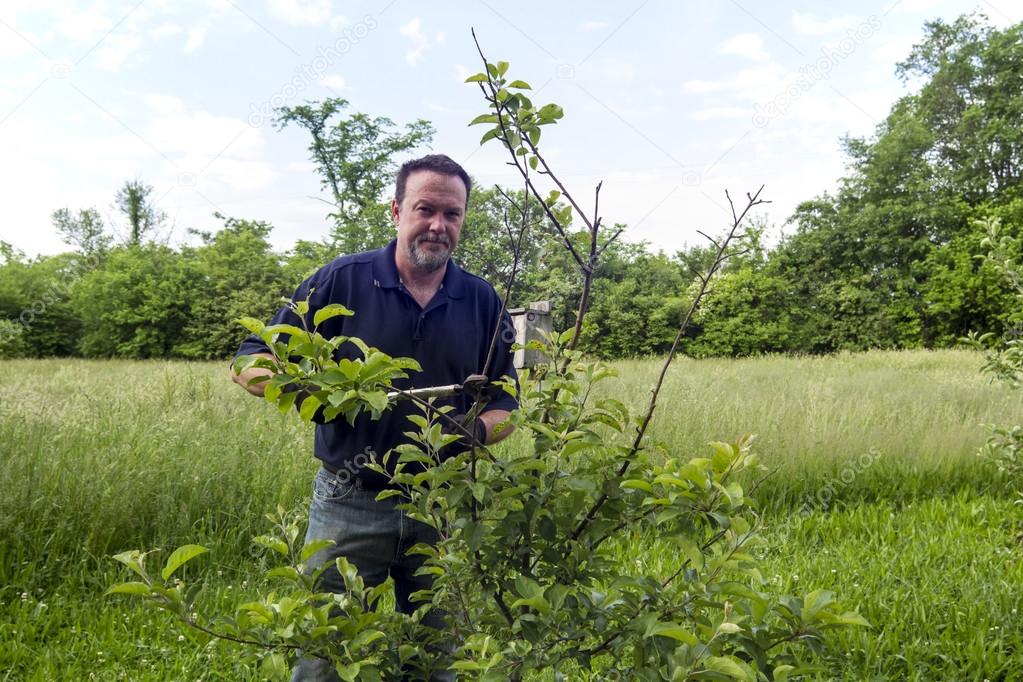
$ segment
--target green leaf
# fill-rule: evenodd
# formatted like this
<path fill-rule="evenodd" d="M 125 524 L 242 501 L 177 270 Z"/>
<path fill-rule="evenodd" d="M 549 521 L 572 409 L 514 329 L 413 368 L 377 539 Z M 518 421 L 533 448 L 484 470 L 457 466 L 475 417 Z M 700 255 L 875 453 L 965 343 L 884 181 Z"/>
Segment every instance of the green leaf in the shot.
<path fill-rule="evenodd" d="M 316 412 L 323 404 L 316 396 L 311 395 L 306 397 L 299 409 L 299 413 L 302 419 L 306 421 L 311 421 L 313 418 Z"/>
<path fill-rule="evenodd" d="M 333 540 L 325 539 L 311 541 L 303 546 L 300 553 L 300 559 L 302 562 L 306 562 L 317 552 L 321 550 L 334 545 L 335 543 Z"/>
<path fill-rule="evenodd" d="M 519 599 L 510 604 L 510 608 L 515 609 L 521 608 L 523 606 L 532 608 L 543 614 L 549 614 L 552 610 L 546 599 L 542 595 L 538 595 L 531 598 L 525 598 Z"/>
<path fill-rule="evenodd" d="M 464 83 L 470 83 L 487 82 L 488 78 L 486 73 L 478 73 L 470 76 L 465 79 Z"/>
<path fill-rule="evenodd" d="M 406 369 L 416 371 L 422 371 L 422 368 L 419 362 L 413 358 L 405 357 L 398 357 L 392 359 L 394 366 L 400 369 Z"/>
<path fill-rule="evenodd" d="M 497 124 L 500 122 L 498 116 L 494 114 L 481 114 L 472 120 L 468 125 L 471 126 L 476 125 L 482 123 Z"/>
<path fill-rule="evenodd" d="M 341 316 L 352 316 L 355 312 L 340 304 L 334 303 L 326 306 L 316 311 L 313 318 L 314 325 L 318 327 L 323 322 L 334 317 Z"/>
<path fill-rule="evenodd" d="M 481 138 L 480 143 L 481 145 L 492 139 L 496 138 L 499 135 L 500 131 L 498 128 L 494 128 L 487 131 Z"/>
<path fill-rule="evenodd" d="M 255 537 L 252 541 L 253 543 L 276 552 L 281 555 L 287 557 L 289 553 L 287 544 L 282 539 L 264 535 Z"/>
<path fill-rule="evenodd" d="M 238 324 L 239 324 L 254 334 L 259 335 L 262 331 L 264 327 L 263 322 L 255 318 L 249 317 L 242 317 L 237 320 Z"/>
<path fill-rule="evenodd" d="M 144 555 L 140 550 L 129 550 L 112 556 L 117 561 L 121 563 L 147 581 L 148 578 L 143 567 Z"/>
<path fill-rule="evenodd" d="M 653 487 L 649 482 L 639 479 L 629 479 L 621 483 L 621 487 L 627 489 L 638 489 L 652 493 L 653 491 Z"/>
<path fill-rule="evenodd" d="M 756 677 L 749 668 L 741 665 L 736 660 L 729 658 L 712 656 L 707 658 L 702 661 L 706 670 L 722 673 L 734 679 L 752 682 L 756 682 Z"/>
<path fill-rule="evenodd" d="M 208 552 L 208 549 L 202 546 L 194 544 L 188 544 L 177 548 L 169 557 L 161 573 L 162 577 L 166 582 L 181 566 L 198 556 Z"/>
<path fill-rule="evenodd" d="M 288 324 L 276 324 L 264 328 L 262 334 L 264 338 L 271 337 L 276 334 L 287 334 L 290 336 L 295 336 L 304 337 L 308 335 L 304 330 L 294 325 Z"/>
<path fill-rule="evenodd" d="M 531 89 L 531 86 L 527 82 L 520 80 L 513 80 L 513 81 L 505 87 L 511 88 L 524 89 Z"/>
<path fill-rule="evenodd" d="M 255 355 L 243 355 L 235 358 L 232 363 L 232 367 L 235 374 L 240 374 L 253 367 L 259 367 L 274 370 L 275 368 L 273 361 L 266 357 Z"/>
<path fill-rule="evenodd" d="M 774 682 L 786 682 L 788 679 L 790 674 L 795 670 L 794 666 L 785 664 L 787 665 L 780 665 L 774 668 L 773 675 Z"/>
<path fill-rule="evenodd" d="M 668 623 L 660 623 L 648 629 L 646 633 L 646 637 L 655 636 L 666 637 L 693 646 L 699 645 L 699 640 L 695 635 L 676 624 Z"/>
<path fill-rule="evenodd" d="M 558 105 L 552 103 L 552 104 L 543 105 L 538 112 L 539 122 L 540 125 L 552 123 L 564 116 L 563 109 Z"/>
<path fill-rule="evenodd" d="M 696 570 L 702 570 L 705 562 L 705 556 L 696 543 L 691 538 L 685 537 L 677 539 L 677 543 L 685 556 Z"/>
<path fill-rule="evenodd" d="M 371 408 L 374 415 L 377 415 L 385 410 L 388 406 L 388 402 L 387 394 L 383 391 L 369 391 L 360 393 L 362 398 Z"/>
<path fill-rule="evenodd" d="M 282 393 L 277 401 L 278 409 L 282 414 L 289 412 L 293 407 L 296 400 L 299 394 L 295 391 Z"/>
<path fill-rule="evenodd" d="M 142 582 L 127 582 L 117 584 L 111 587 L 106 591 L 105 595 L 120 594 L 126 594 L 142 596 L 150 595 L 151 591 L 150 586 Z"/>
<path fill-rule="evenodd" d="M 849 626 L 871 627 L 870 622 L 861 615 L 855 612 L 848 611 L 838 615 L 836 615 L 828 619 L 829 624 Z"/>
<path fill-rule="evenodd" d="M 296 583 L 299 579 L 301 574 L 292 566 L 277 566 L 266 573 L 268 578 L 283 578 Z"/>
<path fill-rule="evenodd" d="M 267 655 L 263 658 L 261 666 L 261 672 L 266 678 L 275 679 L 282 679 L 288 675 L 288 668 L 286 660 L 283 654 L 275 652 Z"/>

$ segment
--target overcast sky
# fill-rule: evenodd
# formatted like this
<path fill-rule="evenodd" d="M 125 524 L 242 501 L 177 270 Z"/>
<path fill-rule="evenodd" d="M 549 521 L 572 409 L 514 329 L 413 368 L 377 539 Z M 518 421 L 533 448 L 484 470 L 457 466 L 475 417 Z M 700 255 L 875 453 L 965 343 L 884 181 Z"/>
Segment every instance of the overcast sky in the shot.
<path fill-rule="evenodd" d="M 558 102 L 566 117 L 544 134 L 544 150 L 567 184 L 590 205 L 594 183 L 604 180 L 601 202 L 606 223 L 625 222 L 631 240 L 646 240 L 669 253 L 698 241 L 695 230 L 719 231 L 727 221 L 724 189 L 738 196 L 766 183 L 767 217 L 779 229 L 798 202 L 832 188 L 843 171 L 840 137 L 869 135 L 906 88 L 894 75 L 894 66 L 921 37 L 923 22 L 979 9 L 1000 27 L 1023 20 L 1021 3 L 914 0 L 806 2 L 624 0 L 580 3 L 468 1 L 460 2 L 281 0 L 138 1 L 2 0 L 0 15 L 0 237 L 30 255 L 65 251 L 49 220 L 57 208 L 98 208 L 116 229 L 124 229 L 111 205 L 116 189 L 127 179 L 142 178 L 171 220 L 170 242 L 186 241 L 188 228 L 217 229 L 213 212 L 274 223 L 273 244 L 284 251 L 300 238 L 319 239 L 327 233 L 325 197 L 308 157 L 306 133 L 298 129 L 273 130 L 270 109 L 333 96 L 348 98 L 352 109 L 404 122 L 428 118 L 438 130 L 432 148 L 454 157 L 482 184 L 514 182 L 498 146 L 478 147 L 480 129 L 465 124 L 484 109 L 478 90 L 462 81 L 481 67 L 469 32 L 474 26 L 489 59 L 511 61 L 511 76 L 532 82 L 535 103 Z"/>

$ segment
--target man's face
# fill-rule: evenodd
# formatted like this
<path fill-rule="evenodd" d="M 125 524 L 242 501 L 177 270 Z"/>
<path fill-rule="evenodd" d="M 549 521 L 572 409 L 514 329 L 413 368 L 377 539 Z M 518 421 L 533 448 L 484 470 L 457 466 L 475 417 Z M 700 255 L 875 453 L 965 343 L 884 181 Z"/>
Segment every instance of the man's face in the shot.
<path fill-rule="evenodd" d="M 419 272 L 426 273 L 434 272 L 445 265 L 458 241 L 464 217 L 467 196 L 465 186 L 459 177 L 427 171 L 415 171 L 408 176 L 403 200 L 400 206 L 392 200 L 392 217 L 397 226 L 399 256 Z"/>

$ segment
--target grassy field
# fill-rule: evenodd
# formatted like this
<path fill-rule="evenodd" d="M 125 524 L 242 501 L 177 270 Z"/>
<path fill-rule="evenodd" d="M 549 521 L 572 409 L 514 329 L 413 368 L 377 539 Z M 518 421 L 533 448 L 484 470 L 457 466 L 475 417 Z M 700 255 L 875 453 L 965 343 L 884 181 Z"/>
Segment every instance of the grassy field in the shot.
<path fill-rule="evenodd" d="M 828 678 L 861 680 L 1023 680 L 1023 513 L 1012 487 L 974 454 L 986 436 L 982 423 L 1019 423 L 1023 398 L 977 374 L 980 358 L 967 352 L 902 352 L 814 358 L 678 361 L 670 370 L 652 435 L 678 453 L 704 454 L 707 441 L 757 433 L 756 450 L 776 473 L 756 491 L 768 525 L 763 544 L 764 574 L 779 591 L 831 588 L 875 625 L 872 629 L 845 633 L 837 642 L 837 666 Z M 125 601 L 101 596 L 123 574 L 109 556 L 123 549 L 201 543 L 212 549 L 204 598 L 214 608 L 234 604 L 239 592 L 255 594 L 258 560 L 251 555 L 249 538 L 266 530 L 263 514 L 277 506 L 304 507 L 316 465 L 310 454 L 312 430 L 294 418 L 284 418 L 229 383 L 225 364 L 56 361 L 0 362 L 0 680 L 253 680 L 246 670 L 233 667 L 222 644 L 202 644 L 164 619 Z M 645 402 L 658 365 L 651 361 L 620 362 L 621 378 L 607 389 L 637 408 Z M 665 556 L 654 537 L 621 545 L 622 559 L 656 565 Z"/>

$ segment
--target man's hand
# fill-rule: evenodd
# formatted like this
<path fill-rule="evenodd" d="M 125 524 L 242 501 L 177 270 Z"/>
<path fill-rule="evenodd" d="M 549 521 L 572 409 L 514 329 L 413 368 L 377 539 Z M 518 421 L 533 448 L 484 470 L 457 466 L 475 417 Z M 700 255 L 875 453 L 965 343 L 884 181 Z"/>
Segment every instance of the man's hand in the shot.
<path fill-rule="evenodd" d="M 265 381 L 258 382 L 253 384 L 249 383 L 252 379 L 263 376 L 269 377 L 273 376 L 273 372 L 269 369 L 253 367 L 239 374 L 234 373 L 233 366 L 229 371 L 232 380 L 251 394 L 260 397 L 264 396 L 265 386 Z M 264 357 L 272 360 L 274 356 L 268 353 L 256 354 L 257 357 Z"/>
<path fill-rule="evenodd" d="M 466 415 L 458 413 L 447 415 L 451 419 L 442 418 L 442 433 L 460 436 L 458 440 L 453 442 L 442 449 L 440 456 L 444 458 L 469 450 L 475 445 L 483 445 L 496 443 L 508 436 L 512 432 L 514 427 L 510 424 L 504 424 L 499 431 L 497 426 L 509 418 L 510 412 L 503 410 L 492 410 L 483 413 L 471 421 L 467 421 Z M 458 428 L 453 422 L 459 424 L 463 428 Z"/>
<path fill-rule="evenodd" d="M 477 418 L 484 423 L 486 430 L 486 444 L 492 444 L 497 443 L 511 434 L 514 430 L 514 426 L 510 423 L 501 423 L 507 421 L 511 413 L 507 410 L 494 409 L 484 412 Z"/>
<path fill-rule="evenodd" d="M 442 433 L 449 435 L 456 435 L 458 439 L 443 447 L 438 453 L 442 460 L 469 450 L 474 446 L 486 444 L 487 431 L 485 423 L 479 416 L 470 421 L 465 414 L 457 413 L 448 413 L 445 417 L 441 417 Z"/>

